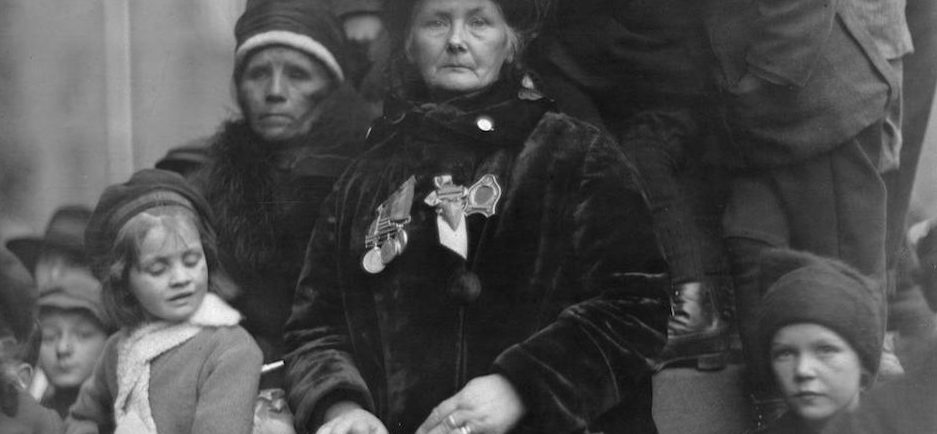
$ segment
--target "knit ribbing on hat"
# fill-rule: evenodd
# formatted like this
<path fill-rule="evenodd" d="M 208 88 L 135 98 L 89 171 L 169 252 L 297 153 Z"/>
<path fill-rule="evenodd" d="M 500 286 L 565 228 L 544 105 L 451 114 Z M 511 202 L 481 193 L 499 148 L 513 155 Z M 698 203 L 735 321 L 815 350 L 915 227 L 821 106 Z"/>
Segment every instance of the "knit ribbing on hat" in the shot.
<path fill-rule="evenodd" d="M 331 52 L 322 44 L 308 36 L 293 32 L 281 30 L 275 30 L 253 35 L 246 40 L 237 48 L 235 56 L 236 65 L 243 62 L 248 53 L 258 48 L 271 45 L 284 45 L 307 53 L 323 63 L 337 78 L 340 82 L 344 81 L 344 73 L 338 62 Z"/>
<path fill-rule="evenodd" d="M 835 332 L 848 342 L 857 353 L 864 367 L 874 374 L 877 370 L 881 355 L 884 327 L 874 285 L 869 281 L 862 280 L 858 274 L 850 275 L 841 271 L 842 264 L 828 264 L 818 257 L 812 257 L 818 262 L 794 270 L 780 277 L 769 289 L 762 300 L 758 324 L 760 351 L 769 360 L 770 345 L 775 333 L 784 326 L 801 323 L 811 323 L 821 325 Z"/>
<path fill-rule="evenodd" d="M 166 191 L 156 190 L 140 196 L 124 204 L 112 212 L 109 224 L 118 232 L 130 219 L 146 210 L 162 206 L 180 206 L 195 211 L 190 201 L 180 194 L 170 191 Z"/>

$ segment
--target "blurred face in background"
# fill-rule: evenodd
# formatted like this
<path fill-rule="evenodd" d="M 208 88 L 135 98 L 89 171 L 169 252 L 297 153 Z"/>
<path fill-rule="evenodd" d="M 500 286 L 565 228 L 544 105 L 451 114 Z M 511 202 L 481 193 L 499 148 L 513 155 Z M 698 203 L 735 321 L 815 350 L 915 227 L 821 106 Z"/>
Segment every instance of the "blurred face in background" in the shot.
<path fill-rule="evenodd" d="M 74 388 L 80 386 L 91 374 L 108 336 L 100 323 L 91 313 L 81 309 L 64 309 L 45 307 L 40 311 L 41 341 L 39 364 L 53 386 L 57 388 Z"/>
<path fill-rule="evenodd" d="M 487 88 L 498 80 L 503 65 L 513 59 L 517 46 L 517 35 L 508 25 L 499 6 L 490 0 L 421 0 L 414 6 L 406 47 L 407 58 L 419 71 L 424 82 L 430 90 L 456 94 L 469 93 Z"/>
<path fill-rule="evenodd" d="M 275 143 L 284 142 L 303 135 L 309 132 L 313 124 L 321 115 L 320 103 L 330 91 L 333 85 L 333 79 L 325 66 L 299 50 L 282 46 L 270 46 L 259 49 L 248 58 L 238 80 L 237 87 L 239 103 L 252 130 L 264 140 Z"/>
<path fill-rule="evenodd" d="M 771 344 L 771 364 L 777 381 L 791 410 L 806 422 L 821 426 L 833 416 L 843 411 L 850 411 L 858 406 L 863 375 L 863 369 L 858 355 L 849 344 L 839 334 L 824 326 L 810 323 L 799 323 L 786 326 L 778 330 Z"/>

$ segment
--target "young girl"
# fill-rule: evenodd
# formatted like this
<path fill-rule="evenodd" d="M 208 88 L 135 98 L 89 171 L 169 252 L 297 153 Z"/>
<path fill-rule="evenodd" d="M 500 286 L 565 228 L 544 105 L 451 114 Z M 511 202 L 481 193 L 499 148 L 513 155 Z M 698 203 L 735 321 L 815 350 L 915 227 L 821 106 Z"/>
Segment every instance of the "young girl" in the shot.
<path fill-rule="evenodd" d="M 96 274 L 102 280 L 104 309 L 122 329 L 109 339 L 92 376 L 83 386 L 66 422 L 68 433 L 93 433 L 112 430 L 117 433 L 250 433 L 261 365 L 261 352 L 252 339 L 238 324 L 242 316 L 216 294 L 226 288 L 220 281 L 214 232 L 208 224 L 211 220 L 208 204 L 176 174 L 158 170 L 145 170 L 135 174 L 127 183 L 108 187 L 102 195 L 86 232 L 86 241 Z"/>

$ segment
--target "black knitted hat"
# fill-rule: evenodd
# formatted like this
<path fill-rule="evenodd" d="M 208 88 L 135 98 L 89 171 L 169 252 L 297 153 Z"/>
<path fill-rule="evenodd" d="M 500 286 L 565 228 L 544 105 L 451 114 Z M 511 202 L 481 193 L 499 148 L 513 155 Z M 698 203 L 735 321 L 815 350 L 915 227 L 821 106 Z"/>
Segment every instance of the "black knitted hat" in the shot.
<path fill-rule="evenodd" d="M 206 200 L 177 173 L 156 169 L 146 169 L 135 173 L 126 183 L 111 185 L 104 190 L 94 210 L 85 233 L 85 244 L 92 261 L 95 274 L 100 280 L 106 276 L 105 264 L 107 256 L 120 230 L 131 218 L 148 209 L 160 206 L 176 205 L 191 209 L 204 221 L 207 230 L 212 230 L 214 220 L 211 209 Z"/>
<path fill-rule="evenodd" d="M 850 344 L 858 355 L 864 367 L 873 374 L 877 372 L 881 355 L 885 327 L 882 306 L 883 299 L 878 285 L 849 266 L 837 260 L 786 249 L 771 249 L 761 257 L 762 270 L 761 281 L 763 286 L 768 288 L 762 300 L 758 321 L 758 331 L 759 353 L 769 362 L 770 343 L 777 331 L 787 325 L 799 323 L 812 323 L 824 326 L 834 331 Z"/>
<path fill-rule="evenodd" d="M 331 12 L 322 4 L 315 0 L 249 0 L 245 11 L 238 20 L 235 27 L 236 48 L 235 55 L 235 71 L 241 70 L 250 53 L 260 48 L 273 45 L 282 45 L 299 50 L 318 60 L 342 83 L 347 75 L 346 43 L 343 31 Z"/>

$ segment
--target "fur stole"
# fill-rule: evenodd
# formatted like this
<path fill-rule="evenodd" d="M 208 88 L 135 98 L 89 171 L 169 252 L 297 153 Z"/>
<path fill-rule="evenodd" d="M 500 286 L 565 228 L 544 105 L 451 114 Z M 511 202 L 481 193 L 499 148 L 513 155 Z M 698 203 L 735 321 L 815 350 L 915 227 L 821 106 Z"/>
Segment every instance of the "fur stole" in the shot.
<path fill-rule="evenodd" d="M 221 327 L 238 325 L 242 316 L 215 294 L 208 293 L 195 313 L 187 321 L 179 323 L 171 323 L 163 321 L 148 323 L 132 331 L 124 332 L 130 334 L 118 345 L 118 360 L 117 371 L 118 393 L 114 403 L 114 412 L 116 425 L 115 434 L 148 433 L 157 433 L 149 402 L 150 370 L 152 360 L 164 353 L 183 344 L 192 338 L 205 327 Z"/>
<path fill-rule="evenodd" d="M 322 116 L 312 127 L 309 133 L 286 144 L 270 144 L 257 137 L 244 119 L 226 122 L 214 139 L 210 151 L 213 163 L 202 178 L 205 195 L 214 208 L 218 225 L 220 250 L 227 256 L 227 268 L 236 274 L 245 270 L 288 272 L 293 262 L 299 263 L 303 258 L 284 257 L 284 253 L 294 256 L 293 252 L 283 250 L 283 238 L 299 238 L 304 243 L 309 234 L 297 234 L 297 228 L 289 224 L 296 219 L 297 204 L 309 204 L 315 213 L 304 217 L 314 221 L 320 198 L 311 196 L 324 195 L 331 189 L 331 179 L 323 192 L 309 192 L 307 188 L 283 188 L 291 185 L 290 180 L 298 176 L 293 169 L 296 162 L 312 156 L 328 156 L 347 163 L 364 150 L 365 135 L 372 115 L 365 101 L 347 85 L 342 85 L 321 103 L 327 105 Z"/>

